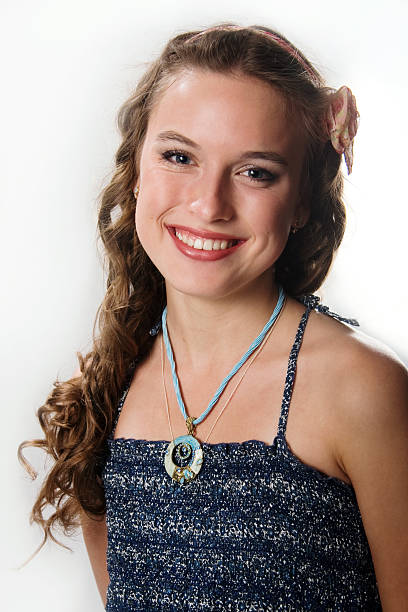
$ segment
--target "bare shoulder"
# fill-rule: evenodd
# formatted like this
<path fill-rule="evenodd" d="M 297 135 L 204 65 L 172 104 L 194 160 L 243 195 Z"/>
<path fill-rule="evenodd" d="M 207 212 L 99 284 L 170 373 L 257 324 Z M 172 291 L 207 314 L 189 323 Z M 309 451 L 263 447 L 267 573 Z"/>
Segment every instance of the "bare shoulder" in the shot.
<path fill-rule="evenodd" d="M 345 455 L 344 446 L 359 433 L 366 437 L 368 428 L 377 429 L 378 433 L 384 433 L 384 429 L 397 428 L 404 422 L 408 423 L 408 370 L 394 351 L 382 342 L 366 334 L 357 328 L 346 325 L 326 315 L 313 311 L 305 335 L 305 352 L 317 366 L 322 382 L 321 395 L 326 403 L 330 401 L 331 411 L 335 424 L 337 455 Z"/>
<path fill-rule="evenodd" d="M 348 364 L 348 371 L 343 374 L 343 390 L 342 398 L 347 406 L 355 412 L 358 405 L 360 414 L 365 417 L 368 413 L 376 419 L 393 415 L 391 411 L 406 412 L 408 407 L 408 370 L 393 350 L 381 342 L 363 334 L 356 332 L 344 342 L 342 360 L 343 364 Z"/>
<path fill-rule="evenodd" d="M 389 610 L 403 610 L 408 600 L 408 585 L 406 578 L 408 571 L 408 529 L 406 519 L 408 503 L 408 371 L 404 364 L 389 347 L 358 330 L 350 328 L 326 316 L 312 313 L 308 340 L 311 353 L 315 358 L 328 361 L 327 376 L 324 382 L 325 389 L 330 389 L 330 399 L 334 420 L 334 450 L 338 463 L 353 485 L 373 559 L 382 605 Z"/>
<path fill-rule="evenodd" d="M 312 310 L 306 327 L 302 349 L 310 358 L 319 359 L 328 365 L 328 372 L 340 377 L 344 372 L 347 381 L 351 382 L 361 379 L 362 374 L 366 376 L 373 375 L 375 380 L 377 374 L 385 369 L 384 375 L 392 372 L 396 375 L 407 373 L 407 369 L 394 351 L 384 343 L 365 333 L 358 327 L 345 324 L 326 314 Z M 304 311 L 304 306 L 294 300 L 291 304 L 291 311 L 294 322 Z"/>
<path fill-rule="evenodd" d="M 383 461 L 391 461 L 391 452 L 402 451 L 404 458 L 408 460 L 408 370 L 393 350 L 381 342 L 357 330 L 344 334 L 340 333 L 336 351 L 336 362 L 334 369 L 336 383 L 335 408 L 337 427 L 337 452 L 343 466 L 351 479 L 359 480 L 361 465 L 361 453 L 366 453 L 366 458 L 371 457 L 372 464 Z M 377 453 L 374 460 L 374 448 Z"/>
<path fill-rule="evenodd" d="M 310 316 L 309 329 L 307 339 L 310 351 L 318 358 L 329 364 L 327 372 L 330 378 L 334 378 L 338 381 L 337 389 L 340 393 L 341 400 L 354 405 L 356 400 L 362 404 L 371 403 L 373 399 L 385 395 L 389 398 L 404 392 L 408 381 L 408 370 L 395 352 L 383 342 L 370 336 L 362 331 L 357 327 L 352 327 L 344 324 L 327 315 L 313 311 Z"/>

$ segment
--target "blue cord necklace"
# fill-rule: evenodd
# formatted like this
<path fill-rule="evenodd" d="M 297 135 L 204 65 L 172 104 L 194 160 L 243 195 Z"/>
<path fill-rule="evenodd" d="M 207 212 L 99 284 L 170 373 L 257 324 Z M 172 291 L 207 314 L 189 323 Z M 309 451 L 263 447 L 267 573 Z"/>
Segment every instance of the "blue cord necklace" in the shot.
<path fill-rule="evenodd" d="M 188 416 L 181 394 L 174 357 L 167 330 L 167 305 L 162 313 L 162 331 L 168 359 L 171 369 L 173 382 L 178 404 L 186 422 L 188 434 L 180 436 L 171 441 L 166 451 L 164 463 L 167 473 L 180 484 L 186 484 L 196 477 L 202 467 L 203 459 L 203 450 L 198 440 L 194 436 L 195 427 L 205 419 L 218 401 L 227 384 L 253 353 L 260 345 L 279 315 L 285 302 L 285 295 L 283 288 L 279 285 L 279 294 L 276 306 L 270 318 L 260 333 L 242 357 L 223 380 L 205 411 L 197 418 Z"/>

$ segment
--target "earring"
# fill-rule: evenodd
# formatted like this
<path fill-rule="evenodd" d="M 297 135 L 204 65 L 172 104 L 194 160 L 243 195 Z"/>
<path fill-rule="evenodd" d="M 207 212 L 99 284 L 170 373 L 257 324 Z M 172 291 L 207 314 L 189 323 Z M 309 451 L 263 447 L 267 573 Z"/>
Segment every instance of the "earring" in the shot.
<path fill-rule="evenodd" d="M 134 196 L 136 200 L 137 200 L 137 199 L 139 192 L 139 188 L 137 185 L 134 191 Z"/>
<path fill-rule="evenodd" d="M 297 224 L 297 219 L 292 227 L 291 225 L 290 232 L 292 234 L 294 234 L 300 229 Z"/>

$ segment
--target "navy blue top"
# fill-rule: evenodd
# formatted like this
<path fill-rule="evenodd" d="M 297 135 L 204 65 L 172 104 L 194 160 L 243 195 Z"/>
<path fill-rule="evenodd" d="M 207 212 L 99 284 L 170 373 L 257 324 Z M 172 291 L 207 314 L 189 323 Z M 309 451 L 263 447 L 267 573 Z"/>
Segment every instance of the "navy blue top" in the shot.
<path fill-rule="evenodd" d="M 169 442 L 113 438 L 115 426 L 108 440 L 108 458 L 102 473 L 106 496 L 108 539 L 107 562 L 110 579 L 106 608 L 107 612 L 142 611 L 297 611 L 345 612 L 382 610 L 371 555 L 353 487 L 302 462 L 290 450 L 284 437 L 295 376 L 297 359 L 310 311 L 314 308 L 349 324 L 358 325 L 355 320 L 346 319 L 329 311 L 314 295 L 300 300 L 306 305 L 290 355 L 277 435 L 271 446 L 256 439 L 239 443 L 203 443 L 204 459 L 202 469 L 194 480 L 184 487 L 172 480 L 164 469 L 164 455 Z M 119 403 L 116 424 L 133 376 L 132 366 Z"/>

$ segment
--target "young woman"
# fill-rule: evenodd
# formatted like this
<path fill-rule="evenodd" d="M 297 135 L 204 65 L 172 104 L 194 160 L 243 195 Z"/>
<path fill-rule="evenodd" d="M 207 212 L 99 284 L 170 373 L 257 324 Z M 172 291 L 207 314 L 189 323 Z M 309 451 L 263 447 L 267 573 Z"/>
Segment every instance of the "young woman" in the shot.
<path fill-rule="evenodd" d="M 99 313 L 100 332 L 71 381 L 57 384 L 38 413 L 46 439 L 30 442 L 49 451 L 56 460 L 33 509 L 32 518 L 44 527 L 46 540 L 58 523 L 67 530 L 80 520 L 96 580 L 107 610 L 381 610 L 401 612 L 408 609 L 408 410 L 408 379 L 406 369 L 393 353 L 355 328 L 358 323 L 331 312 L 313 294 L 325 279 L 345 228 L 341 165 L 343 153 L 349 173 L 358 115 L 353 95 L 345 86 L 336 92 L 326 87 L 313 66 L 284 36 L 266 28 L 225 25 L 175 36 L 143 76 L 133 96 L 121 108 L 119 119 L 123 140 L 116 157 L 116 173 L 103 194 L 98 222 L 109 265 L 106 295 Z M 57 509 L 45 520 L 43 510 L 48 503 Z"/>

